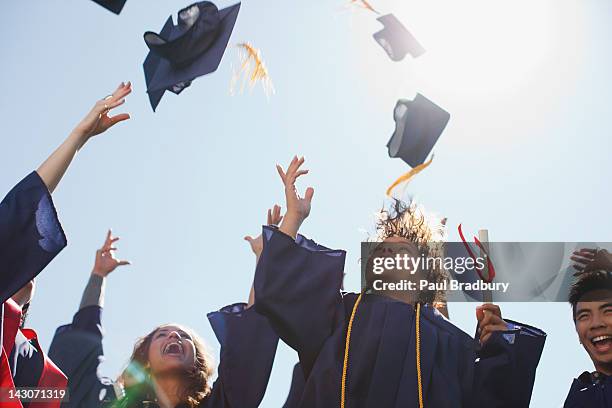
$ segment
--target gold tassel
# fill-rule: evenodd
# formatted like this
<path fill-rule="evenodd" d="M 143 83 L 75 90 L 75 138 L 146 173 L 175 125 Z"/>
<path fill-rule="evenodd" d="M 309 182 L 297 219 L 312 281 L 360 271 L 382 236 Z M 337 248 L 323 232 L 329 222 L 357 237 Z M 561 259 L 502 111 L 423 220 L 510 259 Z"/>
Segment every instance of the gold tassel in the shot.
<path fill-rule="evenodd" d="M 377 14 L 381 14 L 376 10 L 374 9 L 368 1 L 364 0 L 351 0 L 349 4 L 357 7 L 361 7 L 365 9 L 369 10 Z"/>
<path fill-rule="evenodd" d="M 267 97 L 275 93 L 273 85 L 267 69 L 262 59 L 260 50 L 256 49 L 248 42 L 236 44 L 239 49 L 240 68 L 234 71 L 231 82 L 230 89 L 231 95 L 234 95 L 236 86 L 242 76 L 242 83 L 240 87 L 240 94 L 244 92 L 245 85 L 248 84 L 251 91 L 257 82 L 261 82 L 262 86 Z"/>
<path fill-rule="evenodd" d="M 432 162 L 434 157 L 433 158 L 433 154 L 430 160 L 415 167 L 406 173 L 401 176 L 395 181 L 393 183 L 386 191 L 386 195 L 390 197 L 393 189 L 398 185 L 404 182 L 408 182 L 415 176 L 429 166 Z"/>

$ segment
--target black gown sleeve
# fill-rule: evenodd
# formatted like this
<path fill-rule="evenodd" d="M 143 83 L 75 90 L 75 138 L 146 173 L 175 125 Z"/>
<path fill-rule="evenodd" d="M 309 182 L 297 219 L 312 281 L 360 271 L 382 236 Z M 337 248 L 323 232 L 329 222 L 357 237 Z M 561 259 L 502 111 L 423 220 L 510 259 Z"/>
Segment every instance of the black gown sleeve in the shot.
<path fill-rule="evenodd" d="M 472 395 L 473 400 L 472 407 L 511 407 L 516 408 L 529 407 L 538 364 L 541 356 L 546 338 L 546 333 L 539 329 L 524 324 L 506 320 L 515 328 L 505 331 L 494 332 L 486 343 L 477 354 Z"/>
<path fill-rule="evenodd" d="M 211 394 L 202 406 L 213 408 L 241 408 L 258 407 L 264 396 L 275 356 L 278 343 L 278 336 L 269 324 L 268 319 L 258 313 L 253 307 L 249 308 L 243 302 L 225 307 L 218 311 L 209 313 L 207 317 L 220 344 L 220 362 L 218 368 L 218 377 L 212 387 Z"/>
<path fill-rule="evenodd" d="M 81 407 L 94 408 L 101 407 L 116 399 L 116 391 L 113 383 L 110 379 L 99 376 L 98 368 L 104 357 L 102 344 L 103 332 L 101 322 L 101 316 L 102 308 L 98 306 L 87 306 L 78 311 L 75 315 L 71 324 L 61 326 L 57 329 L 49 349 L 48 355 L 61 370 L 65 373 L 68 379 L 69 402 L 63 405 L 64 408 Z"/>
<path fill-rule="evenodd" d="M 297 351 L 306 378 L 309 374 L 324 342 L 332 333 L 342 300 L 340 292 L 343 278 L 343 272 L 346 252 L 341 250 L 330 250 L 301 236 L 296 240 L 274 228 L 263 226 L 263 250 L 256 269 L 255 280 L 255 306 L 259 312 L 268 317 L 272 325 L 284 342 Z"/>
<path fill-rule="evenodd" d="M 14 187 L 0 203 L 0 280 L 0 303 L 4 302 L 28 282 L 39 274 L 67 244 L 66 237 L 60 223 L 50 194 L 45 184 L 36 172 L 32 172 Z"/>

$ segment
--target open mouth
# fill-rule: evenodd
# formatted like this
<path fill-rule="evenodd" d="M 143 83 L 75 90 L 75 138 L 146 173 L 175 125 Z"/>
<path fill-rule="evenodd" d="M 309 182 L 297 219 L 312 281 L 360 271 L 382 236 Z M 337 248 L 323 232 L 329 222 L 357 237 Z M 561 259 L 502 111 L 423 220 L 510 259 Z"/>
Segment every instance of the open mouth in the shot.
<path fill-rule="evenodd" d="M 173 342 L 167 344 L 163 347 L 162 352 L 163 355 L 174 356 L 182 356 L 184 352 L 184 350 L 182 344 L 177 342 Z"/>
<path fill-rule="evenodd" d="M 605 353 L 611 351 L 612 349 L 612 336 L 608 335 L 601 335 L 592 338 L 591 341 L 597 352 L 601 353 Z"/>

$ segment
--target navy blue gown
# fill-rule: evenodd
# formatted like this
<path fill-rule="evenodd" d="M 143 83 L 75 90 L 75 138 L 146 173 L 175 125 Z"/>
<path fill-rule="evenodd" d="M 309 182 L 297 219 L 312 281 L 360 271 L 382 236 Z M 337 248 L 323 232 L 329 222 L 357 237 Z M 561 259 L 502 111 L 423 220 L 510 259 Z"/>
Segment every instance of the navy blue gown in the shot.
<path fill-rule="evenodd" d="M 578 378 L 574 379 L 564 405 L 564 408 L 607 408 L 612 407 L 612 376 L 608 376 L 601 374 L 595 376 L 588 372 L 583 372 Z"/>
<path fill-rule="evenodd" d="M 289 408 L 297 406 L 301 398 L 304 391 L 304 375 L 300 364 L 299 363 L 294 366 L 292 374 L 292 378 L 288 395 L 286 400 L 282 408 Z"/>
<path fill-rule="evenodd" d="M 357 294 L 341 292 L 345 251 L 328 249 L 299 235 L 296 240 L 271 227 L 263 227 L 264 247 L 257 267 L 255 281 L 256 309 L 268 318 L 282 340 L 297 351 L 305 380 L 303 393 L 297 402 L 293 401 L 291 407 L 339 407 L 346 328 Z M 538 364 L 545 340 L 545 332 L 515 322 L 515 329 L 494 333 L 482 349 L 475 340 L 448 321 L 432 307 L 423 306 L 420 321 L 422 378 L 424 406 L 428 408 L 459 407 L 528 407 Z M 415 340 L 415 315 L 414 306 L 382 296 L 366 295 L 361 302 L 353 324 L 348 364 L 346 404 L 347 408 L 368 407 L 418 407 Z"/>
<path fill-rule="evenodd" d="M 265 317 L 258 314 L 253 307 L 247 309 L 245 304 L 240 303 L 225 307 L 220 310 L 206 315 L 221 346 L 218 370 L 218 377 L 213 386 L 210 394 L 200 406 L 208 408 L 242 408 L 257 407 L 263 398 L 267 385 L 278 343 L 278 337 Z M 61 326 L 57 330 L 49 350 L 49 355 L 68 377 L 70 401 L 62 407 L 96 408 L 108 405 L 121 396 L 110 379 L 102 377 L 98 374 L 98 367 L 104 356 L 102 345 L 103 334 L 100 317 L 102 309 L 98 306 L 89 306 L 81 309 L 74 317 L 72 324 Z"/>
<path fill-rule="evenodd" d="M 66 237 L 61 226 L 48 189 L 40 177 L 36 172 L 32 172 L 14 187 L 0 203 L 0 303 L 4 303 L 8 299 L 27 283 L 39 274 L 67 244 Z"/>

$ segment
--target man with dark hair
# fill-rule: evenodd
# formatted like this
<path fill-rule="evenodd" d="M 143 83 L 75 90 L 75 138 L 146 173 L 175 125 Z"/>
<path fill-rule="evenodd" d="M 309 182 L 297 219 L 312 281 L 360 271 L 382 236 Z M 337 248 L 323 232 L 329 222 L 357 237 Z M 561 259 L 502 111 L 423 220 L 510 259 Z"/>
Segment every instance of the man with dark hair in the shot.
<path fill-rule="evenodd" d="M 612 406 L 612 255 L 605 250 L 583 249 L 574 253 L 571 259 L 576 262 L 574 266 L 578 271 L 576 280 L 570 289 L 569 302 L 572 307 L 572 314 L 579 340 L 589 355 L 595 367 L 593 372 L 586 371 L 573 381 L 571 388 L 565 402 L 564 408 L 587 408 L 608 407 Z"/>

